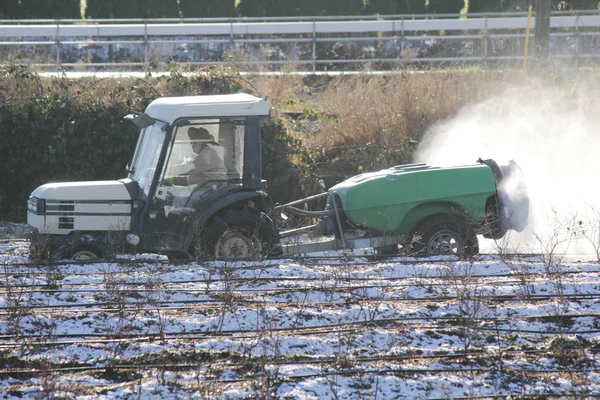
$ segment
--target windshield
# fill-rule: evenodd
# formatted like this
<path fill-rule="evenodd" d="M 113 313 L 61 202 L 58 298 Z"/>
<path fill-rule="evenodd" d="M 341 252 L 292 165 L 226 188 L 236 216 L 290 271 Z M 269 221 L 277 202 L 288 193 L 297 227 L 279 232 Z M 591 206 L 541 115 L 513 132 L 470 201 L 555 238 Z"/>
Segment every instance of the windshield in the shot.
<path fill-rule="evenodd" d="M 151 184 L 163 144 L 165 136 L 164 123 L 158 122 L 153 125 L 143 129 L 140 135 L 133 161 L 132 169 L 128 177 L 138 183 L 140 188 L 144 194 L 143 198 L 147 198 Z"/>

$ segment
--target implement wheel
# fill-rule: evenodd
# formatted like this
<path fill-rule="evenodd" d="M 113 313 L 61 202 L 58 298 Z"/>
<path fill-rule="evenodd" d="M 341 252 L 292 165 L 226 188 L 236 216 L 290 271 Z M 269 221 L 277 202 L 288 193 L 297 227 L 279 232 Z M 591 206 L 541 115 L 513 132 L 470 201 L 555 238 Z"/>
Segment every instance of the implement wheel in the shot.
<path fill-rule="evenodd" d="M 419 256 L 454 255 L 461 257 L 471 257 L 479 252 L 478 240 L 472 228 L 460 217 L 448 215 L 439 215 L 431 218 L 427 220 L 418 228 L 416 233 L 421 235 L 421 240 L 417 243 L 413 245 L 413 251 Z"/>

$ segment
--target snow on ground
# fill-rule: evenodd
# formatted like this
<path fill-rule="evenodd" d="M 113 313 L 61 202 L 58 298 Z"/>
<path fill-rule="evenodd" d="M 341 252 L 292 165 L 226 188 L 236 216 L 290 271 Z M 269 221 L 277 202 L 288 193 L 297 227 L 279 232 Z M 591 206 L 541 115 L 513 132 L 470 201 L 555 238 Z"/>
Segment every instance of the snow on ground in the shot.
<path fill-rule="evenodd" d="M 0 390 L 6 398 L 60 397 L 93 398 L 279 398 L 302 399 L 417 398 L 551 396 L 600 396 L 600 275 L 599 262 L 548 262 L 537 256 L 505 257 L 487 255 L 468 262 L 449 258 L 427 259 L 387 258 L 380 261 L 367 256 L 304 258 L 231 263 L 219 262 L 172 264 L 157 256 L 120 257 L 113 262 L 34 265 L 27 263 L 27 242 L 0 241 L 0 350 L 4 368 L 0 372 Z"/>

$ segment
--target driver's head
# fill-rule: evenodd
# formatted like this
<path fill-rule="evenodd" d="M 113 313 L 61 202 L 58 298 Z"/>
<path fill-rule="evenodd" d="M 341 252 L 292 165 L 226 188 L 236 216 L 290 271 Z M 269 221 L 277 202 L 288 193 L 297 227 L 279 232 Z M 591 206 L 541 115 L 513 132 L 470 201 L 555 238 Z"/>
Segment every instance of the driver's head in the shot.
<path fill-rule="evenodd" d="M 200 126 L 201 127 L 190 127 L 188 130 L 188 135 L 192 144 L 192 150 L 197 154 L 205 147 L 210 143 L 214 143 L 215 139 L 213 135 L 204 127 Z"/>

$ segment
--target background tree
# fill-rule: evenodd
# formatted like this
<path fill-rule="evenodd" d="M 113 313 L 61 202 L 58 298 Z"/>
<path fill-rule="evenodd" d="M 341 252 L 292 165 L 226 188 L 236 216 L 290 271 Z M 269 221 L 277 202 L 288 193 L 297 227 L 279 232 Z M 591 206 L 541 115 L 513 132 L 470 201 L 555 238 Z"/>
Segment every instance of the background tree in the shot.
<path fill-rule="evenodd" d="M 19 0 L 4 0 L 2 7 L 0 7 L 0 19 L 14 19 L 19 18 Z"/>
<path fill-rule="evenodd" d="M 237 13 L 234 0 L 206 0 L 202 1 L 198 0 L 179 0 L 181 14 L 183 18 L 230 18 L 237 17 Z"/>
<path fill-rule="evenodd" d="M 119 0 L 87 0 L 86 17 L 99 19 L 106 18 L 179 18 L 179 8 L 176 0 L 129 0 L 125 1 Z"/>
<path fill-rule="evenodd" d="M 453 13 L 459 13 L 465 6 L 465 0 L 429 0 L 427 7 L 427 11 L 430 13 L 440 14 Z"/>
<path fill-rule="evenodd" d="M 401 14 L 425 14 L 427 11 L 424 0 L 369 0 L 366 9 L 366 14 L 378 14 L 382 15 Z"/>
<path fill-rule="evenodd" d="M 19 18 L 32 19 L 77 19 L 81 18 L 80 11 L 80 0 L 46 0 L 42 1 L 36 0 L 21 0 L 19 8 Z"/>
<path fill-rule="evenodd" d="M 290 7 L 289 14 L 291 16 L 321 16 L 325 11 L 326 7 L 326 3 L 332 0 L 289 0 L 283 3 L 288 3 Z M 270 15 L 273 16 L 278 16 L 276 15 Z"/>
<path fill-rule="evenodd" d="M 237 6 L 237 11 L 240 16 L 245 17 L 262 17 L 269 16 L 273 12 L 281 7 L 280 1 L 276 0 L 241 0 Z"/>
<path fill-rule="evenodd" d="M 141 18 L 141 14 L 136 16 L 136 10 L 139 6 L 140 0 L 120 1 L 122 0 L 87 0 L 86 17 L 89 18 L 97 19 L 110 18 L 132 18 L 136 17 Z"/>
<path fill-rule="evenodd" d="M 180 17 L 179 12 L 178 0 L 146 0 L 142 2 L 144 6 L 146 11 L 146 18 L 176 18 Z"/>
<path fill-rule="evenodd" d="M 275 17 L 298 16 L 348 15 L 353 15 L 362 14 L 363 10 L 362 0 L 241 0 L 237 6 L 238 14 L 243 17 Z"/>
<path fill-rule="evenodd" d="M 262 17 L 283 16 L 281 17 L 290 16 L 298 16 L 299 9 L 302 9 L 301 1 L 297 0 L 242 0 L 238 3 L 237 10 L 239 15 L 243 17 Z"/>
<path fill-rule="evenodd" d="M 364 14 L 364 5 L 363 0 L 329 0 L 321 2 L 323 8 L 320 15 L 360 15 Z"/>
<path fill-rule="evenodd" d="M 469 0 L 469 4 L 468 11 L 470 13 L 498 12 L 508 9 L 510 1 L 508 0 Z"/>
<path fill-rule="evenodd" d="M 598 10 L 599 6 L 599 0 L 553 0 L 553 10 L 560 10 L 564 11 L 577 10 Z"/>

